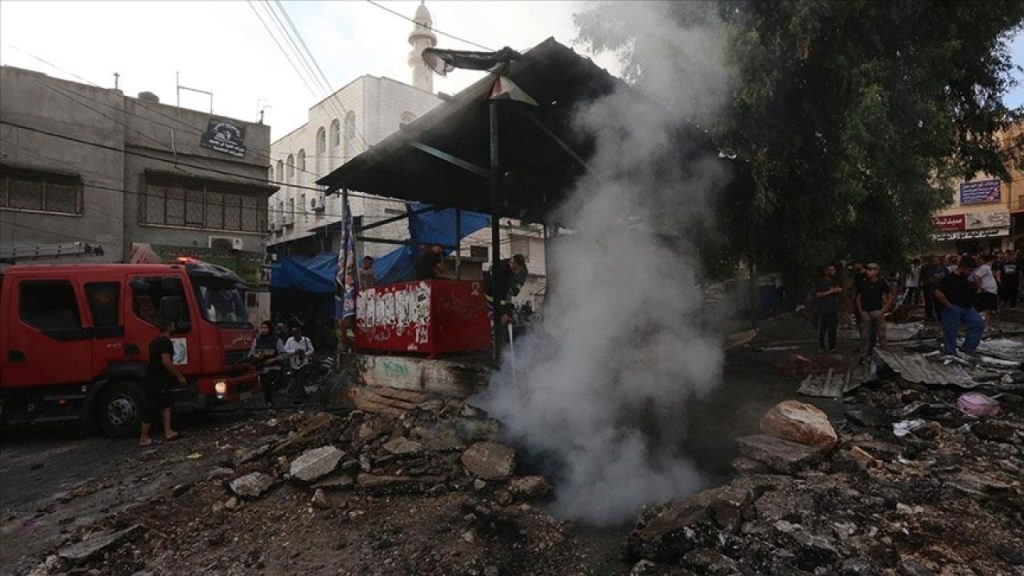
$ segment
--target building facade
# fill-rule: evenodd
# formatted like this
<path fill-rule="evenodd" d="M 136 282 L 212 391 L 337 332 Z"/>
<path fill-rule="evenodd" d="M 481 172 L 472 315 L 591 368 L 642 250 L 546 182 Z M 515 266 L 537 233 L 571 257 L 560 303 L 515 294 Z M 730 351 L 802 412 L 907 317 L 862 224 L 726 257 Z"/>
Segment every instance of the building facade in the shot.
<path fill-rule="evenodd" d="M 220 117 L 213 114 L 161 104 L 155 94 L 143 93 L 136 99 L 119 91 L 58 79 L 33 71 L 6 66 L 0 68 L 0 259 L 19 262 L 64 263 L 126 262 L 140 259 L 170 261 L 182 256 L 195 257 L 233 269 L 252 284 L 258 285 L 265 262 L 265 238 L 268 227 L 267 198 L 277 189 L 267 184 L 267 167 L 270 162 L 269 126 Z M 77 255 L 65 246 L 79 243 L 90 246 L 88 253 Z M 251 308 L 258 308 L 254 292 Z"/>
<path fill-rule="evenodd" d="M 953 201 L 950 206 L 936 213 L 933 217 L 934 231 L 932 237 L 937 251 L 945 253 L 966 253 L 989 252 L 996 250 L 1024 249 L 1024 173 L 1011 165 L 1009 181 L 982 174 L 971 180 L 956 183 Z M 998 136 L 1003 146 L 1010 147 L 1014 136 L 1019 134 L 1022 128 L 1019 124 L 1013 129 Z"/>
<path fill-rule="evenodd" d="M 341 248 L 342 201 L 338 195 L 326 196 L 316 181 L 394 132 L 432 109 L 442 101 L 433 91 L 432 72 L 420 56 L 422 49 L 436 45 L 431 15 L 422 3 L 417 9 L 408 41 L 412 49 L 408 60 L 412 81 L 411 85 L 390 78 L 365 75 L 357 78 L 309 109 L 306 123 L 271 143 L 270 179 L 281 186 L 269 199 L 269 250 L 281 254 L 313 255 L 323 252 L 338 252 Z M 528 259 L 530 277 L 517 300 L 530 302 L 538 310 L 544 295 L 544 246 L 542 229 L 537 226 L 524 226 L 512 220 L 501 223 L 502 257 L 522 252 Z M 381 257 L 409 239 L 408 220 L 399 220 L 366 230 L 356 244 L 357 256 Z M 406 214 L 404 202 L 352 192 L 349 204 L 357 228 Z M 489 258 L 490 230 L 484 229 L 464 238 L 461 244 L 459 277 L 466 280 L 479 279 Z M 449 268 L 454 269 L 454 255 L 449 258 Z"/>

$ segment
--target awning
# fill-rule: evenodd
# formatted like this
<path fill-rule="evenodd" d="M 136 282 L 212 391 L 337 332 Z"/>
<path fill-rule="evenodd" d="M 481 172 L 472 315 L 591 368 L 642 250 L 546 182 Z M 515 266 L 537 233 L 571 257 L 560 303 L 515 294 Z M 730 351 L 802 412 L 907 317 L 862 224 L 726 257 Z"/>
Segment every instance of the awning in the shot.
<path fill-rule="evenodd" d="M 576 107 L 626 85 L 593 63 L 551 38 L 515 58 L 318 181 L 333 191 L 347 189 L 383 196 L 490 213 L 489 178 L 489 102 L 496 80 L 507 80 L 538 103 L 538 107 L 505 101 L 498 124 L 502 169 L 506 175 L 504 200 L 499 215 L 537 222 L 542 221 L 549 208 L 557 206 L 584 168 L 571 156 L 588 157 L 592 148 L 591 140 L 570 125 Z M 559 138 L 572 152 L 555 142 L 545 131 Z"/>

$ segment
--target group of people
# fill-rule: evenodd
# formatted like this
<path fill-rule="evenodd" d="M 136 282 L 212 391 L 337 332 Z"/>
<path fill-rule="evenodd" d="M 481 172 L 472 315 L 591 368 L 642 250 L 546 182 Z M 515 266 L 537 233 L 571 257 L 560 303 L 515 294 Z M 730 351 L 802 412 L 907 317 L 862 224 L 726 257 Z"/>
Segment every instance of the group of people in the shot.
<path fill-rule="evenodd" d="M 300 380 L 302 371 L 307 367 L 315 350 L 311 340 L 303 334 L 301 326 L 294 324 L 289 335 L 288 327 L 281 323 L 274 326 L 270 321 L 263 321 L 259 327 L 259 331 L 250 348 L 249 358 L 257 366 L 260 373 L 260 386 L 263 392 L 265 404 L 268 409 L 273 408 L 273 397 L 283 375 L 287 374 Z"/>
<path fill-rule="evenodd" d="M 1019 251 L 996 252 L 976 255 L 929 256 L 925 259 L 913 258 L 908 273 L 892 280 L 901 290 L 902 298 L 897 298 L 895 288 L 882 276 L 879 264 L 854 264 L 851 269 L 852 286 L 844 287 L 833 265 L 825 266 L 814 293 L 818 323 L 818 345 L 821 352 L 835 352 L 839 317 L 844 301 L 848 301 L 865 346 L 863 355 L 870 356 L 876 346 L 886 346 L 886 316 L 898 309 L 904 317 L 919 305 L 919 298 L 923 300 L 926 321 L 940 321 L 943 329 L 943 354 L 950 357 L 958 355 L 957 336 L 961 326 L 966 325 L 966 337 L 958 352 L 972 355 L 978 346 L 991 313 L 1001 306 L 1015 307 L 1024 287 L 1024 261 Z"/>

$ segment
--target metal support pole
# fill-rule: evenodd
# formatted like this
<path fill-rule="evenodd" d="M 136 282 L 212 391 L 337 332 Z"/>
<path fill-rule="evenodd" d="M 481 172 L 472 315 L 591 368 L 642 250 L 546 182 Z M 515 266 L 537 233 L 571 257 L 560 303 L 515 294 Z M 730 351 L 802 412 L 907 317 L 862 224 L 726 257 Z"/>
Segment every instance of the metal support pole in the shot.
<path fill-rule="evenodd" d="M 501 316 L 499 312 L 499 295 L 495 293 L 496 284 L 495 279 L 501 263 L 500 244 L 500 222 L 502 185 L 503 181 L 500 168 L 499 142 L 498 131 L 498 100 L 491 100 L 489 104 L 490 179 L 491 227 L 491 276 L 493 315 L 493 360 L 495 368 L 500 368 L 501 350 L 504 338 Z"/>
<path fill-rule="evenodd" d="M 455 253 L 455 274 L 456 280 L 461 280 L 460 270 L 461 270 L 461 208 L 455 208 L 455 219 L 456 237 L 455 246 L 456 244 Z"/>

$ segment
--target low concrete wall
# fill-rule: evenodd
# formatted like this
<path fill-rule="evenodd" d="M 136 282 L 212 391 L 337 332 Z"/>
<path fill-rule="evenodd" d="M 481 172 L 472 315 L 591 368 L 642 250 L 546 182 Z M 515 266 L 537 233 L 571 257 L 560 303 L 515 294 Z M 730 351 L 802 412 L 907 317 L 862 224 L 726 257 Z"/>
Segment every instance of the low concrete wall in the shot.
<path fill-rule="evenodd" d="M 488 384 L 491 368 L 486 364 L 448 359 L 430 359 L 400 356 L 366 355 L 358 354 L 353 357 L 357 384 L 373 387 L 388 387 L 462 398 L 468 397 L 483 389 Z"/>

